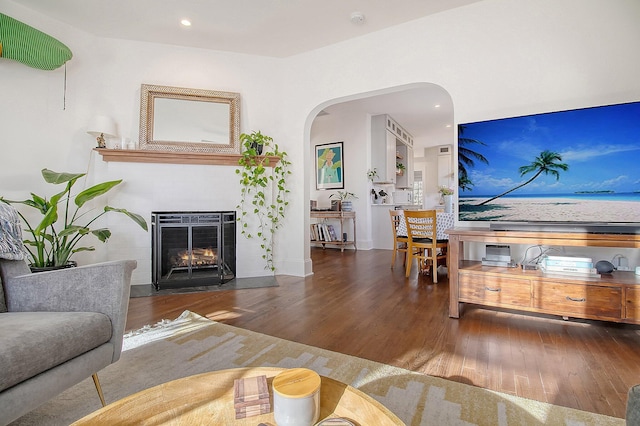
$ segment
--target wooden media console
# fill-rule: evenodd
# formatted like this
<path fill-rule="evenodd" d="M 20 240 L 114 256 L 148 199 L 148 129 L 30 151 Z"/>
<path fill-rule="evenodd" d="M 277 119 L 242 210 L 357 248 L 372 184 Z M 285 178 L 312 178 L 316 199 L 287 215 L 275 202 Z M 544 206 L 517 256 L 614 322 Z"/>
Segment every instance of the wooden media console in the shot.
<path fill-rule="evenodd" d="M 610 274 L 604 274 L 599 278 L 587 278 L 546 274 L 538 270 L 524 270 L 516 268 L 484 266 L 478 261 L 464 260 L 464 243 L 509 244 L 622 248 L 640 248 L 640 235 L 554 232 L 502 231 L 472 228 L 455 228 L 447 231 L 449 238 L 449 270 L 450 298 L 449 317 L 459 318 L 464 303 L 541 313 L 578 318 L 640 324 L 640 277 L 632 271 L 617 271 Z"/>

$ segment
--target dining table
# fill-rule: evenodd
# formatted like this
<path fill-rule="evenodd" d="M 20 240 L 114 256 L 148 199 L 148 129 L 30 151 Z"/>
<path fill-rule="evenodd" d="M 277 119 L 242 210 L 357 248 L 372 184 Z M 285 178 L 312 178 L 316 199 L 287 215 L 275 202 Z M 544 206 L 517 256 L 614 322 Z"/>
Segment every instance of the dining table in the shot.
<path fill-rule="evenodd" d="M 454 222 L 455 220 L 454 213 L 442 212 L 438 211 L 436 214 L 436 236 L 437 240 L 449 240 L 448 234 L 444 231 L 454 227 Z M 407 237 L 407 231 L 405 218 L 402 210 L 397 210 L 400 214 L 400 221 L 398 226 L 397 233 L 398 237 Z"/>

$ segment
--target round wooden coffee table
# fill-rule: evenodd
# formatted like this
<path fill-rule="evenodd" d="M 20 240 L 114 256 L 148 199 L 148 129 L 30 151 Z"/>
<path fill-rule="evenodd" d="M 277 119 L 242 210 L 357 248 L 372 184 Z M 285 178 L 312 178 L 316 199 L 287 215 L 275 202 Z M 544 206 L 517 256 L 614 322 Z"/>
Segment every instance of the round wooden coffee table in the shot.
<path fill-rule="evenodd" d="M 231 424 L 256 426 L 260 423 L 275 425 L 273 418 L 273 394 L 271 388 L 273 377 L 285 369 L 265 367 L 256 367 L 215 371 L 179 379 L 147 389 L 119 400 L 77 421 L 73 425 L 194 425 L 198 424 L 227 425 Z M 321 375 L 320 406 L 320 421 L 332 417 L 343 417 L 358 425 L 404 425 L 402 421 L 379 402 L 353 387 Z M 239 378 L 259 376 L 266 375 L 270 391 L 271 413 L 236 420 L 233 400 L 234 380 Z"/>

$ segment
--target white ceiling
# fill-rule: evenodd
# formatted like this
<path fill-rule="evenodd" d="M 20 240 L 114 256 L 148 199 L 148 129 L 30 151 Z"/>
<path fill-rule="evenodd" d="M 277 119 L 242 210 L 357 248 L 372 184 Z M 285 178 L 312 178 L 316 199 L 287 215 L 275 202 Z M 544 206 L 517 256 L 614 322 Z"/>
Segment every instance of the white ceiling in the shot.
<path fill-rule="evenodd" d="M 414 156 L 422 157 L 424 148 L 440 145 L 451 144 L 454 138 L 453 119 L 453 106 L 449 94 L 439 86 L 430 84 L 422 87 L 401 90 L 396 92 L 368 97 L 356 100 L 338 103 L 327 107 L 323 110 L 330 115 L 338 114 L 348 111 L 352 113 L 362 113 L 374 115 L 383 114 L 388 114 L 415 138 Z"/>
<path fill-rule="evenodd" d="M 94 35 L 102 37 L 152 42 L 275 57 L 285 57 L 316 49 L 436 13 L 477 2 L 482 0 L 161 0 L 9 0 Z M 451 102 L 446 92 L 437 86 L 433 86 L 373 97 L 327 108 L 327 112 L 336 113 L 342 106 L 374 114 L 388 113 L 417 139 L 416 155 L 421 156 L 423 146 L 438 145 L 452 140 L 453 130 L 444 126 L 451 123 L 453 115 Z M 353 12 L 364 14 L 364 22 L 358 26 L 350 21 Z M 189 18 L 193 24 L 188 29 L 180 24 L 180 19 Z M 442 106 L 437 109 L 433 106 L 437 104 Z"/>
<path fill-rule="evenodd" d="M 154 42 L 275 57 L 284 57 L 315 49 L 443 11 L 470 4 L 480 0 L 121 0 L 11 0 L 16 3 L 98 36 L 112 38 Z M 360 12 L 366 17 L 362 25 L 351 24 L 352 12 Z M 186 28 L 179 23 L 184 17 L 192 21 L 192 27 Z"/>

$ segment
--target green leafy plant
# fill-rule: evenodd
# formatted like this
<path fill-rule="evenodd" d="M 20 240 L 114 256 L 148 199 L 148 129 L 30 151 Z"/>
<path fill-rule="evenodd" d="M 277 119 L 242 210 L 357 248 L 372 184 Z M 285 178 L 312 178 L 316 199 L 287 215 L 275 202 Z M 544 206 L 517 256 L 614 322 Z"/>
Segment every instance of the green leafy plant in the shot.
<path fill-rule="evenodd" d="M 242 133 L 240 136 L 241 145 L 249 149 L 254 151 L 253 154 L 256 155 L 261 155 L 263 151 L 265 145 L 269 145 L 273 143 L 273 140 L 270 136 L 264 135 L 259 131 L 254 131 L 249 134 Z"/>
<path fill-rule="evenodd" d="M 406 167 L 403 163 L 399 162 L 396 162 L 396 169 L 399 171 L 403 171 L 407 168 Z"/>
<path fill-rule="evenodd" d="M 358 198 L 354 193 L 345 191 L 337 191 L 337 193 L 333 193 L 328 197 L 331 198 L 336 198 L 341 201 L 345 201 Z"/>
<path fill-rule="evenodd" d="M 66 184 L 64 190 L 50 197 L 50 199 L 31 193 L 32 198 L 22 201 L 8 200 L 0 196 L 0 201 L 9 204 L 23 204 L 39 211 L 43 217 L 36 226 L 32 226 L 24 215 L 18 212 L 25 224 L 31 239 L 25 239 L 24 243 L 29 253 L 32 267 L 42 268 L 43 267 L 66 266 L 73 254 L 82 251 L 92 251 L 96 249 L 92 246 L 77 246 L 84 236 L 92 234 L 102 242 L 106 242 L 112 234 L 108 228 L 90 229 L 91 224 L 108 212 L 118 212 L 126 215 L 146 231 L 148 229 L 146 221 L 139 215 L 120 208 L 105 206 L 103 210 L 94 216 L 87 218 L 91 210 L 81 213 L 81 208 L 88 202 L 106 193 L 114 187 L 122 182 L 122 180 L 104 182 L 83 190 L 76 195 L 72 197 L 72 189 L 76 182 L 87 174 L 58 173 L 45 168 L 41 172 L 45 181 L 55 185 Z"/>
<path fill-rule="evenodd" d="M 454 191 L 453 190 L 452 188 L 445 186 L 440 186 L 438 192 L 442 195 L 440 196 L 448 195 L 452 195 Z"/>
<path fill-rule="evenodd" d="M 255 236 L 260 239 L 263 252 L 262 258 L 266 261 L 265 269 L 275 270 L 273 259 L 273 241 L 276 230 L 280 227 L 285 216 L 285 211 L 288 204 L 286 197 L 290 191 L 287 186 L 287 178 L 291 173 L 289 169 L 290 163 L 287 158 L 287 153 L 280 150 L 271 137 L 264 135 L 260 131 L 240 135 L 242 149 L 241 156 L 238 163 L 240 168 L 236 170 L 236 174 L 240 175 L 241 193 L 241 201 L 237 208 L 239 212 L 238 220 L 241 224 L 241 232 L 245 237 L 250 239 L 255 237 L 249 230 L 250 221 L 257 219 L 258 230 Z M 263 146 L 263 156 L 259 153 L 257 145 L 259 141 Z"/>

